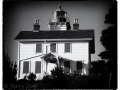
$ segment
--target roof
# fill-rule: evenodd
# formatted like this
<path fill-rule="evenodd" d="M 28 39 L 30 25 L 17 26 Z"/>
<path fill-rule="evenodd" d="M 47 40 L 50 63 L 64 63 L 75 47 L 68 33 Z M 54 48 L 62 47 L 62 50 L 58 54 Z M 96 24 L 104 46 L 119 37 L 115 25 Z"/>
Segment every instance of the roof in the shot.
<path fill-rule="evenodd" d="M 50 52 L 51 53 L 46 54 L 43 56 L 41 57 L 45 59 L 54 57 L 58 57 L 58 55 L 56 55 Z"/>
<path fill-rule="evenodd" d="M 93 38 L 94 34 L 94 30 L 81 30 L 77 31 L 41 31 L 37 32 L 29 31 L 22 31 L 16 36 L 15 40 L 21 40 L 28 39 L 26 40 L 33 39 L 80 39 L 89 38 Z"/>
<path fill-rule="evenodd" d="M 62 12 L 67 13 L 61 9 L 61 5 L 59 5 L 57 10 L 54 11 L 56 12 L 60 12 L 58 11 Z"/>
<path fill-rule="evenodd" d="M 94 36 L 94 30 L 93 29 L 91 30 L 86 30 L 72 31 L 41 31 L 37 32 L 29 31 L 22 31 L 16 36 L 15 40 L 18 41 L 37 41 L 48 40 L 52 39 L 50 40 L 54 40 L 54 39 L 58 41 L 59 40 L 68 40 L 66 41 L 70 40 L 74 40 L 73 39 L 77 40 L 81 39 L 79 40 L 91 40 L 91 46 L 90 44 L 91 48 L 91 53 L 95 53 L 95 49 Z"/>

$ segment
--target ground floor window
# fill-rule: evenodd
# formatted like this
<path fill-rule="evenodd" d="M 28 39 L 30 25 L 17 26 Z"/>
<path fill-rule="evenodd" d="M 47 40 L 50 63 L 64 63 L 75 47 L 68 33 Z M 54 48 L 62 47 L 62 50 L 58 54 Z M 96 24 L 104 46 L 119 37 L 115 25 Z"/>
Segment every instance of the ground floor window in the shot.
<path fill-rule="evenodd" d="M 70 61 L 64 61 L 64 69 L 65 73 L 70 73 Z"/>
<path fill-rule="evenodd" d="M 76 64 L 76 70 L 79 72 L 83 71 L 82 70 L 82 61 L 77 61 Z"/>
<path fill-rule="evenodd" d="M 29 73 L 29 61 L 24 61 L 23 64 L 23 72 L 24 74 Z"/>
<path fill-rule="evenodd" d="M 35 73 L 41 73 L 41 61 L 36 61 L 35 66 Z"/>

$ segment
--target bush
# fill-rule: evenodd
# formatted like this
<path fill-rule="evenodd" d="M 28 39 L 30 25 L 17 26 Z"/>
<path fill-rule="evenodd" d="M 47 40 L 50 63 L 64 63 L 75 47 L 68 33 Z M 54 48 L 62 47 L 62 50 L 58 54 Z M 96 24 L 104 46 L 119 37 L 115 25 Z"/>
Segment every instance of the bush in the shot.
<path fill-rule="evenodd" d="M 21 80 L 21 82 L 23 81 L 25 85 L 26 84 L 29 84 L 34 85 L 37 87 L 35 88 L 44 89 L 42 88 L 49 89 L 57 89 L 57 88 L 61 89 L 65 88 L 64 89 L 68 88 L 73 89 L 97 89 L 95 88 L 103 89 L 107 89 L 108 87 L 109 78 L 109 74 L 105 73 L 98 74 L 94 73 L 93 73 L 87 76 L 86 75 L 82 75 L 78 73 L 75 73 L 67 75 L 65 74 L 63 68 L 61 67 L 57 67 L 59 66 L 55 67 L 51 72 L 51 75 L 47 75 L 43 77 L 43 79 L 38 81 L 34 81 L 35 80 L 34 75 L 33 73 L 28 76 L 30 77 L 29 80 L 24 79 L 24 80 Z M 28 81 L 33 81 L 35 82 L 33 83 L 31 83 Z"/>
<path fill-rule="evenodd" d="M 32 73 L 30 73 L 27 77 L 29 81 L 33 81 L 32 82 L 36 80 L 36 74 Z"/>
<path fill-rule="evenodd" d="M 68 79 L 69 75 L 64 74 L 64 71 L 62 67 L 58 66 L 56 67 L 52 70 L 51 71 L 51 75 L 48 75 L 44 76 L 42 80 L 40 81 L 43 81 L 39 83 L 37 88 L 42 88 L 40 87 L 45 88 L 55 88 L 53 89 L 60 88 L 67 88 L 68 84 Z"/>
<path fill-rule="evenodd" d="M 103 89 L 106 88 L 104 89 L 108 88 L 108 84 L 109 78 L 108 74 L 104 73 L 99 74 L 93 73 L 88 76 L 79 74 L 80 73 L 75 73 L 67 75 L 64 72 L 63 68 L 61 67 L 56 67 L 51 71 L 51 75 L 47 75 L 43 77 L 42 82 L 39 83 L 37 88 L 52 88 L 56 89 L 59 88 L 64 89 L 62 88 L 66 89 L 64 88 L 77 89 L 91 89 L 89 88 L 94 89 L 99 88 Z"/>

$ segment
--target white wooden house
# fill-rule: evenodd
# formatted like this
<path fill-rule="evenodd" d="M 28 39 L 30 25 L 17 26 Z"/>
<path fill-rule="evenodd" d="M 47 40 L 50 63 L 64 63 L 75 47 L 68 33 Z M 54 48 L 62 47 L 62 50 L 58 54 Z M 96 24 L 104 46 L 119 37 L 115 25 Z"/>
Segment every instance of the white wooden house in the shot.
<path fill-rule="evenodd" d="M 18 69 L 17 78 L 20 79 L 27 75 L 31 72 L 35 73 L 37 77 L 37 79 L 41 79 L 46 73 L 48 74 L 52 73 L 50 72 L 56 65 L 57 64 L 63 67 L 65 71 L 63 72 L 68 73 L 73 73 L 74 71 L 78 72 L 82 74 L 88 75 L 89 74 L 91 58 L 91 54 L 94 54 L 95 52 L 94 39 L 94 30 L 90 29 L 91 30 L 79 30 L 79 28 L 78 19 L 75 19 L 74 22 L 73 26 L 73 30 L 71 30 L 70 22 L 66 12 L 61 9 L 61 6 L 59 6 L 57 10 L 53 13 L 54 18 L 48 23 L 49 31 L 41 30 L 40 29 L 39 20 L 36 20 L 35 22 L 33 31 L 22 31 L 16 36 L 15 41 L 19 42 L 18 43 Z"/>

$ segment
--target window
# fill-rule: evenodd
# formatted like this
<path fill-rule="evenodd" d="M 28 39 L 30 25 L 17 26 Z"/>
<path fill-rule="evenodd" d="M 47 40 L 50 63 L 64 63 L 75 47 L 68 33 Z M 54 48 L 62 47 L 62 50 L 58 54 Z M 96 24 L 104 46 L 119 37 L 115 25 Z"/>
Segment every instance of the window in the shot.
<path fill-rule="evenodd" d="M 64 69 L 65 73 L 70 73 L 70 61 L 64 61 Z"/>
<path fill-rule="evenodd" d="M 42 44 L 36 44 L 36 53 L 41 53 L 42 51 Z"/>
<path fill-rule="evenodd" d="M 50 47 L 51 52 L 55 53 L 56 51 L 56 43 L 52 43 L 51 42 Z"/>
<path fill-rule="evenodd" d="M 76 67 L 77 71 L 83 70 L 82 69 L 82 61 L 77 61 L 76 63 Z"/>
<path fill-rule="evenodd" d="M 41 73 L 41 61 L 36 61 L 35 69 L 35 73 Z"/>
<path fill-rule="evenodd" d="M 29 73 L 29 61 L 24 61 L 23 64 L 23 73 Z"/>
<path fill-rule="evenodd" d="M 70 53 L 70 43 L 65 43 L 65 53 Z"/>

